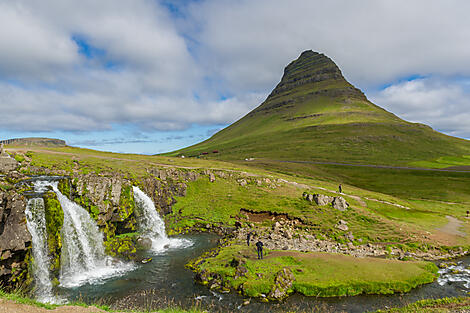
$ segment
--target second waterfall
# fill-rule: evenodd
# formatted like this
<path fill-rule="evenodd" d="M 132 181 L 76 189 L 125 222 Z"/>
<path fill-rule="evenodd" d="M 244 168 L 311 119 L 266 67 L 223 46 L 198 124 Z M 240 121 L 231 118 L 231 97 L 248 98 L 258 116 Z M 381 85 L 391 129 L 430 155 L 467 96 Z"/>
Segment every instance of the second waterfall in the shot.
<path fill-rule="evenodd" d="M 139 188 L 134 186 L 133 189 L 135 202 L 139 211 L 138 221 L 139 229 L 143 236 L 146 237 L 152 241 L 152 250 L 157 253 L 164 251 L 169 248 L 179 248 L 191 246 L 192 242 L 186 239 L 168 238 L 166 234 L 164 222 L 158 213 L 152 200 Z"/>

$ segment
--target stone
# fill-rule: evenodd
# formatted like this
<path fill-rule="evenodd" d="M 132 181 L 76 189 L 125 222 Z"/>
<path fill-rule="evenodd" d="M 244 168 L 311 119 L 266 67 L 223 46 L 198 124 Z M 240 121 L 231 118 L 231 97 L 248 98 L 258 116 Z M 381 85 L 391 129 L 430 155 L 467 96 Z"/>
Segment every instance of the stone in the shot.
<path fill-rule="evenodd" d="M 330 204 L 334 199 L 333 197 L 325 195 L 319 194 L 314 194 L 313 197 L 313 199 L 317 205 L 322 206 L 324 206 Z"/>
<path fill-rule="evenodd" d="M 13 171 L 18 167 L 19 163 L 14 159 L 9 156 L 6 152 L 2 150 L 3 151 L 0 155 L 0 173 L 7 173 L 11 171 Z"/>
<path fill-rule="evenodd" d="M 348 231 L 349 228 L 348 228 L 347 224 L 348 223 L 343 220 L 340 220 L 336 226 L 335 226 L 336 228 L 341 230 L 344 231 Z"/>
<path fill-rule="evenodd" d="M 245 179 L 241 179 L 239 181 L 238 179 L 238 183 L 241 185 L 239 186 L 246 186 L 247 185 L 247 181 Z"/>
<path fill-rule="evenodd" d="M 241 277 L 246 277 L 246 275 L 248 272 L 248 271 L 245 266 L 239 265 L 236 268 L 234 279 L 237 279 Z"/>
<path fill-rule="evenodd" d="M 311 194 L 307 194 L 306 196 L 306 200 L 310 202 L 313 202 L 314 198 L 315 197 Z"/>
<path fill-rule="evenodd" d="M 349 206 L 349 205 L 344 198 L 340 197 L 334 197 L 332 204 L 334 208 L 340 211 L 345 211 Z"/>
<path fill-rule="evenodd" d="M 140 237 L 137 239 L 137 243 L 139 246 L 140 247 L 144 249 L 150 249 L 152 246 L 152 241 L 148 238 L 144 237 Z"/>
<path fill-rule="evenodd" d="M 215 181 L 216 179 L 215 175 L 211 172 L 209 174 L 209 180 L 211 183 Z"/>
<path fill-rule="evenodd" d="M 268 299 L 280 300 L 288 296 L 288 292 L 292 286 L 295 279 L 294 275 L 290 269 L 286 267 L 277 273 L 274 280 L 274 284 L 271 290 L 268 295 Z"/>
<path fill-rule="evenodd" d="M 12 255 L 10 251 L 11 250 L 5 250 L 1 255 L 0 260 L 4 260 L 9 259 Z"/>

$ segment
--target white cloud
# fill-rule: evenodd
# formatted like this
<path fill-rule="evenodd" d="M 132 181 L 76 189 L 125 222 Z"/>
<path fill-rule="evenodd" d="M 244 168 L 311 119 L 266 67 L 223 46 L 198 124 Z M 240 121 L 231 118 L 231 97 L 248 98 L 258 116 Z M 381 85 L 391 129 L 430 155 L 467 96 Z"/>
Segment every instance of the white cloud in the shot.
<path fill-rule="evenodd" d="M 388 87 L 371 98 L 377 104 L 389 110 L 391 110 L 401 117 L 407 120 L 431 125 L 436 129 L 452 135 L 470 138 L 470 103 L 470 93 L 465 91 L 463 87 L 457 82 L 451 84 L 433 79 L 427 78 L 399 83 Z"/>
<path fill-rule="evenodd" d="M 470 2 L 462 0 L 422 0 L 410 1 L 364 0 L 359 1 L 341 0 L 322 1 L 302 0 L 205 0 L 182 6 L 182 15 L 175 19 L 158 0 L 42 0 L 0 0 L 0 129 L 46 131 L 60 130 L 75 131 L 109 130 L 120 125 L 136 125 L 145 131 L 156 130 L 182 129 L 194 124 L 222 124 L 231 123 L 259 104 L 280 79 L 284 67 L 304 50 L 311 49 L 325 53 L 337 63 L 353 84 L 372 92 L 378 86 L 391 83 L 410 75 L 425 75 L 439 78 L 444 82 L 450 76 L 470 77 L 470 21 L 467 17 L 470 7 Z M 464 134 L 465 120 L 457 111 L 468 112 L 463 82 L 453 90 L 450 84 L 437 85 L 426 82 L 427 97 L 434 98 L 429 92 L 445 89 L 449 92 L 439 103 L 454 103 L 455 109 L 427 109 L 426 113 L 412 107 L 420 105 L 417 91 L 406 91 L 417 98 L 405 106 L 406 97 L 393 101 L 399 95 L 380 94 L 377 99 L 389 103 L 388 109 L 416 121 L 420 113 L 434 127 L 456 134 Z M 103 53 L 91 59 L 81 54 L 73 36 L 78 36 Z M 118 65 L 112 69 L 106 68 L 109 63 Z M 455 112 L 452 122 L 448 112 Z"/>
<path fill-rule="evenodd" d="M 470 75 L 470 40 L 470 20 L 467 13 L 470 9 L 470 2 L 463 0 L 442 1 L 438 0 L 395 1 L 381 0 L 363 0 L 359 1 L 341 0 L 322 1 L 302 0 L 260 0 L 256 1 L 208 0 L 194 5 L 191 11 L 194 20 L 200 27 L 193 35 L 201 44 L 201 54 L 207 66 L 237 92 L 251 88 L 270 89 L 279 80 L 283 66 L 299 55 L 302 50 L 312 49 L 324 53 L 336 61 L 347 77 L 362 88 L 384 84 L 402 77 L 415 74 Z"/>

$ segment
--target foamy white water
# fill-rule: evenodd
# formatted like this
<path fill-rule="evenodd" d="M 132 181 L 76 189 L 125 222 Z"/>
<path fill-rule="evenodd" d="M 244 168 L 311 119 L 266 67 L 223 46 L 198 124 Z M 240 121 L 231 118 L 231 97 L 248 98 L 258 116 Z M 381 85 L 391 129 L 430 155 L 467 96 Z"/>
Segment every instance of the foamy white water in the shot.
<path fill-rule="evenodd" d="M 437 281 L 441 286 L 449 283 L 456 282 L 463 282 L 466 289 L 470 289 L 470 267 L 466 266 L 461 262 L 459 262 L 455 265 L 450 265 L 446 268 L 440 269 L 439 272 L 440 275 Z"/>
<path fill-rule="evenodd" d="M 137 219 L 140 230 L 144 237 L 149 238 L 152 242 L 152 250 L 155 252 L 162 252 L 170 248 L 183 248 L 191 246 L 193 244 L 190 240 L 173 238 L 168 238 L 166 234 L 164 222 L 158 213 L 151 198 L 146 195 L 139 187 L 134 186 L 133 188 L 134 198 L 138 209 L 140 213 Z"/>
<path fill-rule="evenodd" d="M 120 275 L 136 267 L 131 263 L 125 263 L 107 256 L 104 251 L 103 236 L 100 232 L 96 223 L 84 208 L 70 200 L 59 191 L 56 182 L 40 181 L 35 184 L 38 190 L 50 186 L 54 190 L 61 205 L 64 215 L 64 221 L 61 232 L 62 242 L 60 275 L 59 279 L 61 287 L 76 287 L 87 283 L 92 284 L 98 284 L 109 278 Z"/>
<path fill-rule="evenodd" d="M 53 295 L 49 269 L 50 263 L 48 255 L 47 235 L 45 214 L 44 209 L 44 200 L 40 198 L 29 199 L 25 212 L 28 231 L 30 232 L 32 239 L 32 252 L 34 261 L 32 268 L 35 284 L 35 293 L 37 301 L 48 303 L 55 302 Z"/>

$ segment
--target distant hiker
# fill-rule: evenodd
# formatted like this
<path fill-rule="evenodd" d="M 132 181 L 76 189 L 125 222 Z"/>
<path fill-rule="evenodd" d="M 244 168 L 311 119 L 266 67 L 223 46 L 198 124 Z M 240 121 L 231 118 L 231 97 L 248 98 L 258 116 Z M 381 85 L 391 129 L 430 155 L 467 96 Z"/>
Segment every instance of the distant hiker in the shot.
<path fill-rule="evenodd" d="M 466 213 L 467 215 L 467 219 L 469 217 L 470 211 L 467 210 Z"/>
<path fill-rule="evenodd" d="M 342 192 L 342 186 L 340 183 L 338 188 L 339 190 L 340 195 Z"/>
<path fill-rule="evenodd" d="M 250 244 L 250 240 L 252 235 L 252 232 L 248 232 L 247 237 L 247 246 L 251 245 Z"/>
<path fill-rule="evenodd" d="M 258 242 L 256 244 L 258 256 L 258 259 L 263 259 L 263 244 L 259 239 Z"/>

